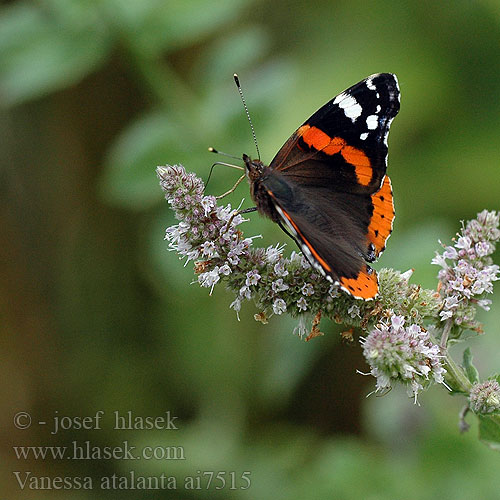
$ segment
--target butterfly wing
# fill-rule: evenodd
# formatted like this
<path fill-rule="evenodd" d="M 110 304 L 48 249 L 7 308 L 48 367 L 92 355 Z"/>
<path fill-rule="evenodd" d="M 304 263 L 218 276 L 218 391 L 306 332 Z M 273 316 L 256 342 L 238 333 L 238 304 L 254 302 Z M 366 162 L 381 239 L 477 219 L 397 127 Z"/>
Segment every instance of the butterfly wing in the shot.
<path fill-rule="evenodd" d="M 323 106 L 292 135 L 273 160 L 263 184 L 282 219 L 299 242 L 303 251 L 317 268 L 355 297 L 370 299 L 378 293 L 377 275 L 366 263 L 374 260 L 385 248 L 385 243 L 391 232 L 394 213 L 391 183 L 386 175 L 387 161 L 387 138 L 391 122 L 399 110 L 399 90 L 396 77 L 391 74 L 379 74 L 369 77 L 343 92 Z"/>
<path fill-rule="evenodd" d="M 384 73 L 371 76 L 346 90 L 324 105 L 296 130 L 280 150 L 270 164 L 270 168 L 280 171 L 292 181 L 296 180 L 299 184 L 318 185 L 329 185 L 334 191 L 373 193 L 381 187 L 387 166 L 387 140 L 390 124 L 399 111 L 399 88 L 395 75 Z"/>
<path fill-rule="evenodd" d="M 357 298 L 370 299 L 377 295 L 378 287 L 376 274 L 365 262 L 374 260 L 374 256 L 368 252 L 365 237 L 366 227 L 371 218 L 371 195 L 332 192 L 327 188 L 298 186 L 288 182 L 279 172 L 269 172 L 264 182 L 268 194 L 274 202 L 274 207 L 312 265 L 332 282 L 338 284 L 346 291 Z"/>

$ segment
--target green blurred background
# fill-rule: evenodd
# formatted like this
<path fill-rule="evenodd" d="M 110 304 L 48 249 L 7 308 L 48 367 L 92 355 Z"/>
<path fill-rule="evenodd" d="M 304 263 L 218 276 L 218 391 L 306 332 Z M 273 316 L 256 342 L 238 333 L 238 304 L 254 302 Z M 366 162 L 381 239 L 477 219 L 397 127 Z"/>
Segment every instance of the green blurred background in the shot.
<path fill-rule="evenodd" d="M 237 155 L 254 153 L 254 145 L 231 74 L 239 72 L 265 161 L 269 161 L 291 132 L 321 105 L 342 90 L 374 72 L 392 72 L 399 76 L 403 106 L 391 129 L 389 170 L 394 186 L 397 216 L 393 235 L 379 266 L 416 270 L 412 281 L 434 288 L 437 268 L 429 263 L 440 238 L 447 242 L 466 220 L 484 208 L 499 209 L 500 117 L 500 2 L 494 0 L 460 1 L 384 1 L 120 0 L 3 1 L 0 9 L 1 303 L 1 493 L 5 499 L 341 499 L 491 499 L 500 497 L 500 457 L 478 442 L 474 424 L 467 435 L 458 434 L 457 415 L 464 401 L 449 397 L 441 386 L 421 395 L 418 407 L 397 388 L 383 398 L 366 398 L 375 380 L 355 373 L 366 369 L 359 345 L 340 342 L 339 328 L 324 320 L 322 330 L 328 334 L 306 344 L 291 335 L 295 321 L 275 316 L 266 327 L 253 321 L 254 308 L 246 303 L 238 323 L 227 292 L 216 289 L 213 295 L 193 284 L 192 266 L 184 267 L 163 241 L 164 229 L 175 222 L 157 184 L 156 165 L 182 163 L 205 179 L 215 157 L 206 151 L 210 145 Z M 74 440 L 94 445 L 183 446 L 186 460 L 17 460 L 12 445 L 70 446 Z M 500 300 L 494 300 L 491 312 L 482 315 L 487 335 L 473 338 L 470 343 L 483 378 L 499 368 Z M 100 477 L 132 471 L 147 477 L 164 473 L 178 478 L 176 491 L 100 490 Z M 94 490 L 21 491 L 12 471 L 30 471 L 37 476 L 92 476 Z M 245 491 L 202 487 L 194 492 L 183 487 L 184 476 L 199 476 L 199 471 L 251 472 L 251 487 Z M 178 430 L 113 430 L 112 413 L 130 411 L 141 416 L 176 415 Z M 49 425 L 54 415 L 92 416 L 100 409 L 106 413 L 100 430 L 65 430 L 51 436 Z M 247 235 L 264 234 L 263 244 L 291 241 L 272 224 L 254 215 L 243 228 Z M 218 167 L 207 190 L 218 195 L 233 185 L 238 173 Z M 16 430 L 12 418 L 18 411 L 28 411 L 34 420 L 30 429 Z M 242 185 L 229 201 L 249 200 L 248 189 Z M 453 350 L 458 359 L 464 347 Z"/>

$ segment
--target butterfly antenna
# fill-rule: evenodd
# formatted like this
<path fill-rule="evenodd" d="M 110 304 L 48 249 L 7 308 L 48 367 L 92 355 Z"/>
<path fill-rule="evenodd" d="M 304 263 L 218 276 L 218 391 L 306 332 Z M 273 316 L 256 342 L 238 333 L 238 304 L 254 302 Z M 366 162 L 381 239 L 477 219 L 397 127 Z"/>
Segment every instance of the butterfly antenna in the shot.
<path fill-rule="evenodd" d="M 241 161 L 241 158 L 224 152 L 214 149 L 216 148 L 210 147 L 208 149 L 209 153 L 210 152 L 231 158 L 237 160 Z"/>
<path fill-rule="evenodd" d="M 255 132 L 251 119 L 248 108 L 246 104 L 241 86 L 239 80 L 238 75 L 235 73 L 233 76 L 241 99 L 248 119 L 250 125 L 253 138 L 255 144 L 258 157 L 259 161 L 261 157 L 259 149 Z"/>

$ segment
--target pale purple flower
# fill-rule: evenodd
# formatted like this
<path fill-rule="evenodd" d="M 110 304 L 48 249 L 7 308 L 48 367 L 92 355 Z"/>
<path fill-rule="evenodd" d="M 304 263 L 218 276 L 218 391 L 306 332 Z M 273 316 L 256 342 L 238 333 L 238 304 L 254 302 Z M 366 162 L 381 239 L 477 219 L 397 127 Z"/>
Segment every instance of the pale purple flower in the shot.
<path fill-rule="evenodd" d="M 241 310 L 241 299 L 242 298 L 238 297 L 230 304 L 230 308 L 234 309 L 237 313 L 238 312 Z"/>
<path fill-rule="evenodd" d="M 436 253 L 435 257 L 431 260 L 431 264 L 438 265 L 446 269 L 448 268 L 448 265 L 444 256 L 436 252 Z"/>
<path fill-rule="evenodd" d="M 289 287 L 284 281 L 282 278 L 279 278 L 274 281 L 273 282 L 271 286 L 273 291 L 275 293 L 287 290 Z"/>
<path fill-rule="evenodd" d="M 246 275 L 246 280 L 245 282 L 247 286 L 251 286 L 257 284 L 261 278 L 261 277 L 257 270 L 250 270 Z"/>
<path fill-rule="evenodd" d="M 432 343 L 428 333 L 415 324 L 405 327 L 405 319 L 400 316 L 392 316 L 390 324 L 383 323 L 374 328 L 367 337 L 360 340 L 365 358 L 371 368 L 370 373 L 377 378 L 376 392 L 386 392 L 391 386 L 393 382 L 399 382 L 406 386 L 408 395 L 417 401 L 417 396 L 420 391 L 426 388 L 432 383 L 444 383 L 443 375 L 446 371 L 442 365 L 442 359 L 439 346 Z"/>
<path fill-rule="evenodd" d="M 273 264 L 275 264 L 279 259 L 282 255 L 284 245 L 277 245 L 275 246 L 269 246 L 266 250 L 266 255 L 265 257 L 268 263 Z"/>
<path fill-rule="evenodd" d="M 300 311 L 306 311 L 307 309 L 307 302 L 306 300 L 303 296 L 299 298 L 297 302 L 297 307 L 298 307 Z"/>
<path fill-rule="evenodd" d="M 230 308 L 233 309 L 236 313 L 238 321 L 240 321 L 240 318 L 239 313 L 241 309 L 241 299 L 240 297 L 236 297 L 234 301 L 230 304 Z"/>
<path fill-rule="evenodd" d="M 462 236 L 460 237 L 459 237 L 456 244 L 455 245 L 456 248 L 461 249 L 467 250 L 471 247 L 472 243 L 471 237 L 467 236 Z"/>
<path fill-rule="evenodd" d="M 458 259 L 458 253 L 455 247 L 449 246 L 447 247 L 446 247 L 444 252 L 443 253 L 444 260 L 445 259 L 455 260 Z"/>
<path fill-rule="evenodd" d="M 216 251 L 215 243 L 212 241 L 205 241 L 205 242 L 201 244 L 201 252 L 202 256 L 210 258 L 217 256 L 218 256 L 217 249 Z"/>
<path fill-rule="evenodd" d="M 200 203 L 204 210 L 204 215 L 207 216 L 214 210 L 216 203 L 215 204 L 216 200 L 213 196 L 204 196 Z"/>
<path fill-rule="evenodd" d="M 285 267 L 284 262 L 281 258 L 274 266 L 274 272 L 277 276 L 284 277 L 288 275 L 288 271 Z"/>
<path fill-rule="evenodd" d="M 242 298 L 251 299 L 252 297 L 252 292 L 248 285 L 244 285 L 244 286 L 240 288 L 239 292 L 239 296 Z"/>
<path fill-rule="evenodd" d="M 278 315 L 280 315 L 286 311 L 287 310 L 286 303 L 283 299 L 279 298 L 278 298 L 274 300 L 273 305 L 273 312 Z"/>
<path fill-rule="evenodd" d="M 203 273 L 198 276 L 198 280 L 201 286 L 206 287 L 211 287 L 210 294 L 211 294 L 215 285 L 220 279 L 219 271 L 219 267 L 217 265 L 213 270 Z"/>
<path fill-rule="evenodd" d="M 347 312 L 351 318 L 360 318 L 360 309 L 358 305 L 356 304 L 354 304 L 349 307 Z"/>
<path fill-rule="evenodd" d="M 488 310 L 492 302 L 482 296 L 493 291 L 493 282 L 500 278 L 500 268 L 492 262 L 491 256 L 500 237 L 499 214 L 485 211 L 465 225 L 454 243 L 443 247 L 442 254 L 436 254 L 432 263 L 439 265 L 439 293 L 408 283 L 413 271 L 401 272 L 383 268 L 378 272 L 379 294 L 377 300 L 366 302 L 354 299 L 326 280 L 300 252 L 292 251 L 289 258 L 283 255 L 284 244 L 260 248 L 252 244 L 255 237 L 245 238 L 238 226 L 246 220 L 229 205 L 219 206 L 215 197 L 205 195 L 203 182 L 195 174 L 187 173 L 181 165 L 157 168 L 161 186 L 179 224 L 167 229 L 165 236 L 170 250 L 174 250 L 187 263 L 193 261 L 198 283 L 212 292 L 215 285 L 222 284 L 235 295 L 230 305 L 238 317 L 244 300 L 253 300 L 260 312 L 254 317 L 265 324 L 271 315 L 287 313 L 299 319 L 294 332 L 302 336 L 310 332 L 308 340 L 320 334 L 319 323 L 322 317 L 370 331 L 361 341 L 364 354 L 370 366 L 370 373 L 376 377 L 376 392 L 383 392 L 396 382 L 404 383 L 410 395 L 416 399 L 419 392 L 436 382 L 445 385 L 442 357 L 445 353 L 446 338 L 460 338 L 463 328 L 476 328 L 475 313 L 478 306 Z M 487 412 L 498 403 L 498 387 L 491 384 L 471 392 L 470 405 L 477 412 Z M 443 351 L 435 344 L 423 326 L 437 320 L 442 320 L 438 328 L 430 327 L 443 344 Z M 451 369 L 446 379 L 454 380 Z M 311 327 L 305 325 L 312 320 Z M 453 327 L 461 324 L 462 329 Z"/>
<path fill-rule="evenodd" d="M 225 276 L 229 275 L 232 271 L 231 267 L 226 263 L 227 264 L 225 264 L 219 268 L 219 273 L 225 275 Z"/>
<path fill-rule="evenodd" d="M 490 306 L 492 303 L 493 302 L 489 299 L 481 299 L 476 302 L 478 306 L 482 308 L 486 311 L 488 311 L 490 310 Z"/>

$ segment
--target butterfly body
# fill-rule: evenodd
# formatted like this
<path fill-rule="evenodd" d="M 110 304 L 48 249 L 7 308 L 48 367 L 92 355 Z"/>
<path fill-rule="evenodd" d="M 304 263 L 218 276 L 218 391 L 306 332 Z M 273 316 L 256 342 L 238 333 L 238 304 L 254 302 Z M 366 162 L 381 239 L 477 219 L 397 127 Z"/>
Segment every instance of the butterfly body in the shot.
<path fill-rule="evenodd" d="M 385 73 L 371 76 L 343 92 L 323 106 L 295 131 L 268 166 L 259 160 L 252 160 L 248 155 L 243 156 L 253 200 L 259 213 L 284 226 L 299 245 L 311 264 L 331 281 L 356 298 L 370 300 L 378 294 L 377 274 L 366 264 L 373 262 L 385 248 L 385 243 L 391 232 L 394 213 L 391 183 L 386 175 L 387 161 L 387 138 L 391 122 L 399 110 L 399 91 L 396 76 Z"/>

